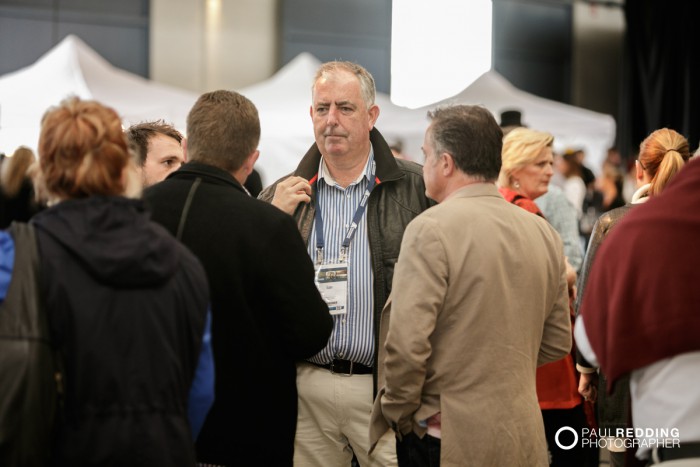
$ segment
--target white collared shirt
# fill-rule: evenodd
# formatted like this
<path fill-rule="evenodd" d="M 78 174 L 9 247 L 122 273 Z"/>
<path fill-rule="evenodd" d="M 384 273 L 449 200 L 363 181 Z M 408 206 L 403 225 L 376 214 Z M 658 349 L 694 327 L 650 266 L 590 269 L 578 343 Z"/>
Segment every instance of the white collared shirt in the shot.
<path fill-rule="evenodd" d="M 369 366 L 373 365 L 375 351 L 374 332 L 374 281 L 365 211 L 359 223 L 350 245 L 348 277 L 348 310 L 346 314 L 333 316 L 334 326 L 327 346 L 310 360 L 317 363 L 328 363 L 334 358 L 349 360 Z M 338 259 L 341 246 L 362 197 L 372 176 L 373 150 L 370 151 L 367 163 L 361 175 L 345 189 L 339 186 L 330 174 L 322 156 L 316 188 L 317 210 L 320 205 L 324 234 L 324 262 L 332 262 Z M 316 226 L 314 222 L 307 248 L 313 262 L 316 263 Z"/>

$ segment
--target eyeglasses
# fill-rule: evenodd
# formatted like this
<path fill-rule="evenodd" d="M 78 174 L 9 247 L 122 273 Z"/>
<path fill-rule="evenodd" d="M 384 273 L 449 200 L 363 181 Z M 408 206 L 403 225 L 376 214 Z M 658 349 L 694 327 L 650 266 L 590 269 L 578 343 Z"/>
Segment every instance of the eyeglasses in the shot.
<path fill-rule="evenodd" d="M 642 168 L 642 169 L 646 171 L 646 167 L 643 164 L 640 159 L 636 159 L 636 160 Z"/>

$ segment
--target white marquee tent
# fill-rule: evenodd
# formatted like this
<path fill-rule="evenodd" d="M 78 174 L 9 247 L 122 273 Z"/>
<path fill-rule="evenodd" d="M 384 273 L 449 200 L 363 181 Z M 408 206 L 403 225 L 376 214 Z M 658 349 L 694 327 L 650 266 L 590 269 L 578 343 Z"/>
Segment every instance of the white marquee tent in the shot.
<path fill-rule="evenodd" d="M 380 108 L 380 114 L 376 126 L 390 144 L 399 140 L 403 142 L 405 154 L 411 159 L 423 162 L 421 147 L 425 130 L 429 123 L 427 111 L 438 106 L 453 103 L 485 105 L 499 121 L 501 111 L 509 109 L 520 109 L 523 114 L 523 123 L 531 128 L 551 132 L 555 137 L 555 150 L 560 152 L 570 148 L 581 148 L 586 152 L 586 164 L 597 172 L 609 147 L 614 144 L 616 127 L 614 119 L 610 116 L 532 95 L 516 88 L 497 72 L 492 70 L 485 73 L 459 94 L 443 101 L 417 109 L 410 109 L 393 104 L 386 94 L 378 93 L 376 101 Z M 266 184 L 295 169 L 299 159 L 313 142 L 313 131 L 309 113 L 311 102 L 311 85 L 316 69 L 320 62 L 310 54 L 302 53 L 270 78 L 254 85 L 238 90 L 256 104 L 260 112 L 262 125 L 261 155 L 259 163 Z"/>
<path fill-rule="evenodd" d="M 30 66 L 0 77 L 0 151 L 11 154 L 17 146 L 23 145 L 37 149 L 40 121 L 45 111 L 70 95 L 76 95 L 85 99 L 94 99 L 112 107 L 121 115 L 125 126 L 147 120 L 164 119 L 184 132 L 187 113 L 197 99 L 198 94 L 154 82 L 129 72 L 114 67 L 76 36 L 69 35 Z"/>
<path fill-rule="evenodd" d="M 580 148 L 586 152 L 586 164 L 597 174 L 608 149 L 615 144 L 616 125 L 612 116 L 596 112 L 536 96 L 518 89 L 497 72 L 492 70 L 483 74 L 473 83 L 458 94 L 431 106 L 455 103 L 480 104 L 488 108 L 500 121 L 500 113 L 505 110 L 516 109 L 522 111 L 522 123 L 533 129 L 550 132 L 554 137 L 554 147 L 556 152 L 562 152 L 569 148 Z"/>
<path fill-rule="evenodd" d="M 0 151 L 11 154 L 19 144 L 36 148 L 41 117 L 46 109 L 70 95 L 97 100 L 116 109 L 122 117 L 125 126 L 145 120 L 163 119 L 184 132 L 186 117 L 198 94 L 157 83 L 112 66 L 77 37 L 69 36 L 31 66 L 0 77 Z M 407 157 L 419 162 L 423 160 L 420 149 L 428 122 L 426 111 L 438 105 L 454 102 L 485 105 L 497 118 L 501 111 L 510 108 L 522 109 L 524 123 L 533 128 L 553 132 L 557 151 L 571 146 L 584 148 L 589 166 L 596 171 L 607 149 L 614 142 L 615 126 L 613 117 L 534 96 L 517 89 L 494 71 L 489 71 L 459 94 L 445 101 L 419 109 L 410 109 L 394 105 L 386 94 L 377 93 L 377 101 L 381 112 L 376 126 L 390 143 L 402 140 Z M 252 100 L 259 109 L 262 129 L 260 146 L 261 156 L 257 166 L 266 185 L 292 170 L 313 142 L 313 130 L 309 112 L 311 101 L 311 81 L 320 62 L 310 54 L 302 53 L 268 79 L 238 91 Z"/>

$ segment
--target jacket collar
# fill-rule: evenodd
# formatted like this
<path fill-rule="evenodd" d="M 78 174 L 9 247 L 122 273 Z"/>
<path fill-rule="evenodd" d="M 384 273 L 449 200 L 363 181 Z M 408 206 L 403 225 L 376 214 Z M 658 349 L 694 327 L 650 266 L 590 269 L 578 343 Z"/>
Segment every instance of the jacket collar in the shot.
<path fill-rule="evenodd" d="M 476 183 L 465 186 L 456 190 L 450 195 L 449 194 L 448 199 L 457 198 L 464 198 L 486 196 L 494 196 L 502 199 L 503 197 L 494 183 L 490 182 L 485 182 L 483 183 Z"/>
<path fill-rule="evenodd" d="M 247 193 L 239 181 L 234 178 L 230 173 L 220 168 L 207 164 L 195 161 L 188 162 L 179 169 L 168 176 L 167 178 L 185 178 L 198 177 L 205 178 L 216 183 L 230 185 L 242 192 Z"/>
<path fill-rule="evenodd" d="M 388 144 L 376 128 L 373 128 L 370 132 L 370 141 L 372 145 L 374 153 L 374 158 L 376 165 L 376 176 L 379 183 L 395 180 L 403 177 L 403 173 L 400 169 L 390 149 Z M 314 183 L 318 176 L 318 172 L 321 156 L 321 154 L 315 142 L 304 156 L 294 173 L 294 175 L 302 177 Z"/>

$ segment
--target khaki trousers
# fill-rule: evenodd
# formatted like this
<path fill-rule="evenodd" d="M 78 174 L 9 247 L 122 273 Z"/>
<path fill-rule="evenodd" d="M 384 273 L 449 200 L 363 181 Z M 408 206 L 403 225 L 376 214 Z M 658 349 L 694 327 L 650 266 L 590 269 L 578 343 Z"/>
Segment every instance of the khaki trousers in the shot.
<path fill-rule="evenodd" d="M 297 385 L 299 397 L 298 416 L 295 443 L 294 467 L 349 467 L 354 452 L 361 467 L 397 467 L 396 446 L 395 438 L 392 431 L 387 432 L 379 442 L 371 456 L 367 454 L 369 447 L 369 423 L 373 402 L 373 378 L 371 374 L 346 376 L 334 374 L 327 370 L 308 363 L 298 363 L 297 368 Z"/>

